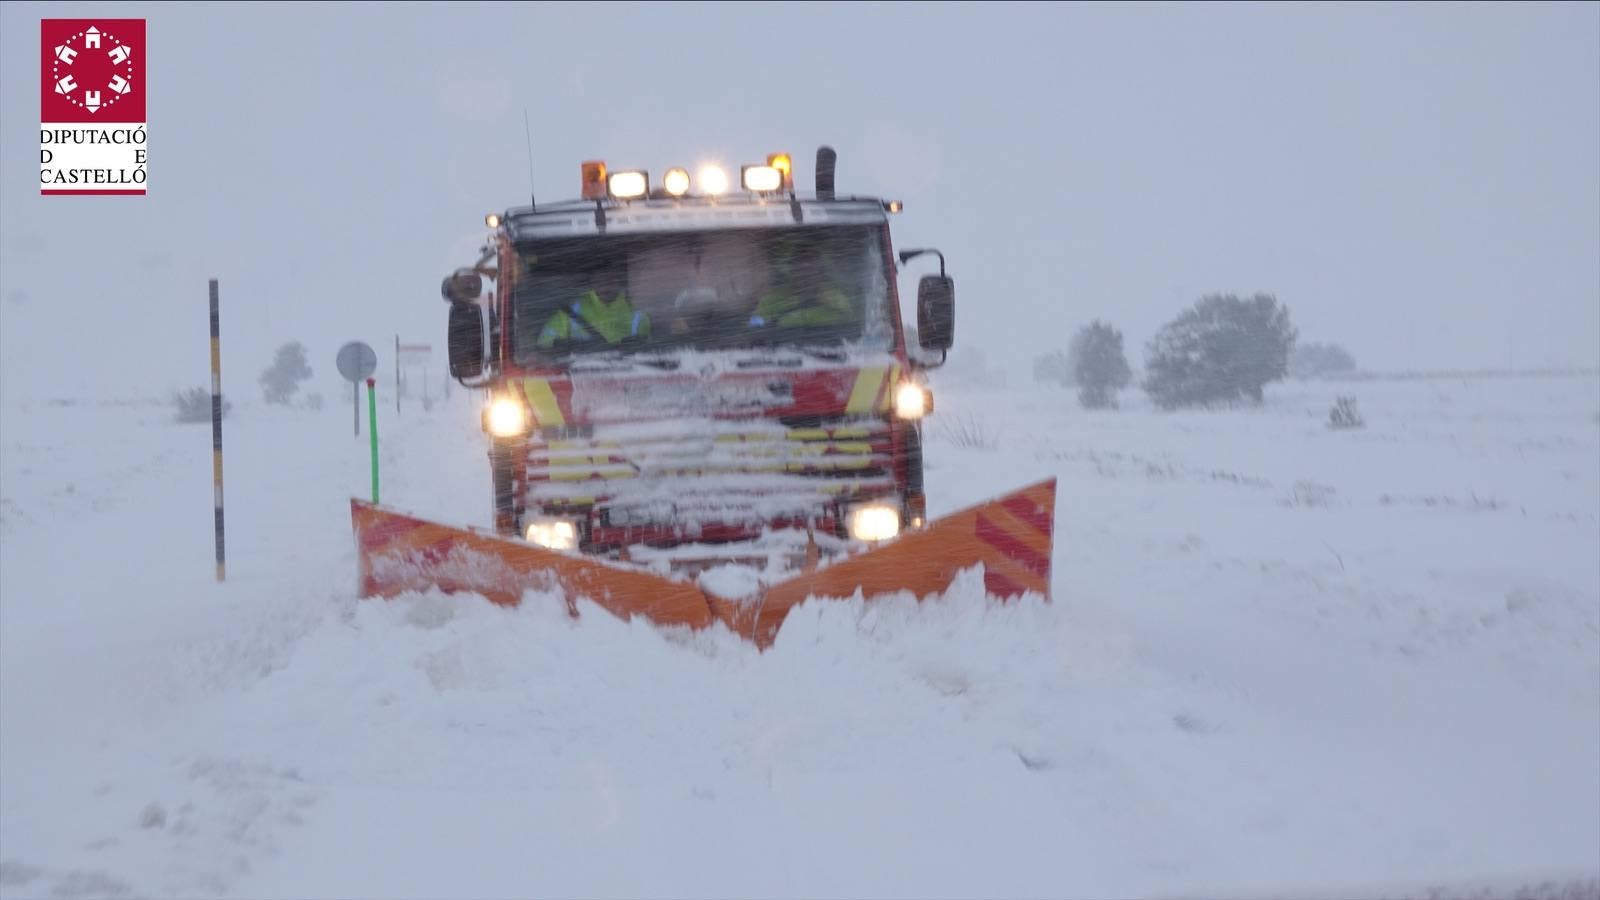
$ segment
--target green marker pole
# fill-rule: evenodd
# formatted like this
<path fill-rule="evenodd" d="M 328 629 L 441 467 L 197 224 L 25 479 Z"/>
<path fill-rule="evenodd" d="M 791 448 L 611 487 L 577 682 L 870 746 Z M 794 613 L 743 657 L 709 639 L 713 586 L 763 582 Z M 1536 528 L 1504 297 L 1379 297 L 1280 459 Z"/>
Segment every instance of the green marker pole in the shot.
<path fill-rule="evenodd" d="M 379 467 L 377 421 L 375 402 L 375 379 L 370 377 L 366 379 L 368 389 L 369 423 L 371 454 L 371 471 L 372 503 L 376 505 L 379 501 Z"/>

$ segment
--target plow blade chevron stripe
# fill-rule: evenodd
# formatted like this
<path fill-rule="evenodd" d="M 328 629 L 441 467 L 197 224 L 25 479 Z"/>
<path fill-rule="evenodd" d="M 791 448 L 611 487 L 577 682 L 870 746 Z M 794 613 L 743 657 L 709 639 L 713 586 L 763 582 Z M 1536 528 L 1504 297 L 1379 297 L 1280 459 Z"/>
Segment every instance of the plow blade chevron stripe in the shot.
<path fill-rule="evenodd" d="M 638 616 L 658 625 L 704 628 L 719 622 L 763 649 L 772 646 L 789 611 L 808 599 L 868 597 L 907 592 L 919 598 L 943 592 L 960 571 L 982 565 L 987 593 L 1003 599 L 1033 593 L 1049 599 L 1055 489 L 1053 478 L 990 502 L 962 510 L 868 551 L 840 559 L 813 572 L 771 586 L 758 596 L 733 600 L 705 594 L 694 583 L 670 579 L 634 566 L 560 553 L 480 531 L 443 526 L 353 498 L 352 517 L 359 553 L 362 597 L 392 597 L 406 591 L 436 590 L 478 593 L 498 604 L 516 605 L 529 590 L 558 594 L 574 616 L 582 598 L 625 620 Z"/>

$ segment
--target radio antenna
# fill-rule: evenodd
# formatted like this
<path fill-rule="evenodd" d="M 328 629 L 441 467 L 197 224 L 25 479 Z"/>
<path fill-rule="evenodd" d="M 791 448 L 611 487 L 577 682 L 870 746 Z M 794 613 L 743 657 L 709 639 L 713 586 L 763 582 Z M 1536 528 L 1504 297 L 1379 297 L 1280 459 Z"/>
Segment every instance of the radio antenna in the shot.
<path fill-rule="evenodd" d="M 527 150 L 530 181 L 530 207 L 536 206 L 534 191 L 534 173 L 533 156 L 531 142 L 531 127 L 527 109 L 525 106 L 524 113 L 526 146 Z"/>

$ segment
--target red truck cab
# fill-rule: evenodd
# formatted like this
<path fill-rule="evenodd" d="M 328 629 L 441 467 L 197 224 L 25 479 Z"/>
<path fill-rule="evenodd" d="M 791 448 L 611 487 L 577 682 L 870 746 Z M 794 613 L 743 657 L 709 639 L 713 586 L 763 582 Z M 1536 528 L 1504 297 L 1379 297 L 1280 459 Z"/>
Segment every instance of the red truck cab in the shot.
<path fill-rule="evenodd" d="M 486 390 L 483 426 L 488 437 L 495 529 L 552 549 L 634 560 L 771 558 L 777 554 L 842 552 L 924 526 L 922 422 L 932 406 L 921 359 L 950 348 L 953 326 L 953 282 L 942 270 L 921 280 L 918 304 L 919 353 L 908 346 L 900 308 L 889 220 L 899 203 L 834 193 L 832 150 L 820 150 L 815 194 L 795 193 L 787 155 L 741 169 L 736 190 L 719 170 L 669 170 L 659 187 L 642 171 L 609 172 L 599 163 L 584 163 L 581 200 L 515 208 L 486 218 L 492 232 L 478 263 L 445 277 L 451 372 L 465 385 Z M 900 264 L 927 251 L 905 251 Z"/>

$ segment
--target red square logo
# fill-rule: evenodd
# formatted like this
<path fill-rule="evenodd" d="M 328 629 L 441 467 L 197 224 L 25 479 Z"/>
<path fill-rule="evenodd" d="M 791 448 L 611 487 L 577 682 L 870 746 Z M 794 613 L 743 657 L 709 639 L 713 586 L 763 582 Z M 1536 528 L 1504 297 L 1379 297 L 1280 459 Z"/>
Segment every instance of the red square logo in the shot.
<path fill-rule="evenodd" d="M 41 19 L 41 126 L 40 185 L 43 194 L 145 194 L 147 155 L 147 92 L 146 19 Z"/>
<path fill-rule="evenodd" d="M 41 24 L 41 122 L 112 122 L 141 123 L 146 121 L 146 96 L 145 19 L 42 19 Z"/>

